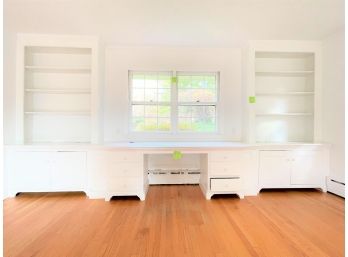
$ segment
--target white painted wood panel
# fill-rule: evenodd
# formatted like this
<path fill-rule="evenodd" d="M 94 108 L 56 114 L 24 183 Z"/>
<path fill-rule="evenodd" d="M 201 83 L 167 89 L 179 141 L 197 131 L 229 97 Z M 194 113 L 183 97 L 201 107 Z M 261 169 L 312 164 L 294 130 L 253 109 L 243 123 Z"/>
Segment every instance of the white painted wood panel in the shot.
<path fill-rule="evenodd" d="M 260 151 L 259 162 L 259 183 L 261 187 L 278 187 L 276 186 L 282 187 L 286 186 L 290 184 L 290 172 L 291 174 L 290 157 L 291 157 L 289 151 Z"/>

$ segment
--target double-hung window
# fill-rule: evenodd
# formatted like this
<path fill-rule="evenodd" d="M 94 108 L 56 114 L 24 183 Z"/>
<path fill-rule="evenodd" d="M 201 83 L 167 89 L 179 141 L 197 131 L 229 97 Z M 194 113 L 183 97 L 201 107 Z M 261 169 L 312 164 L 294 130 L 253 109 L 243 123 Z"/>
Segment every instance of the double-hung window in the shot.
<path fill-rule="evenodd" d="M 129 73 L 131 97 L 131 130 L 138 132 L 157 132 L 161 131 L 180 132 L 217 132 L 217 126 L 218 85 L 218 73 L 162 72 L 146 72 L 132 71 Z"/>

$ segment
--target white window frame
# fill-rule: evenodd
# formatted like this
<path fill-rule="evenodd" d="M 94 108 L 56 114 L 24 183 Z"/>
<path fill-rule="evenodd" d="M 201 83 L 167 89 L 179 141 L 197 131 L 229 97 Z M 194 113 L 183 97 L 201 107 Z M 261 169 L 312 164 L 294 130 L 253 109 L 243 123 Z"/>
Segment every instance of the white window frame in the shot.
<path fill-rule="evenodd" d="M 181 134 L 186 135 L 190 134 L 211 135 L 215 135 L 220 134 L 219 106 L 220 104 L 220 72 L 211 72 L 213 71 L 205 72 L 178 71 L 158 70 L 128 70 L 128 94 L 129 98 L 128 115 L 128 132 L 132 134 L 144 134 L 148 135 L 171 134 Z M 134 103 L 132 100 L 132 74 L 137 72 L 142 73 L 172 73 L 172 78 L 175 77 L 177 81 L 174 84 L 171 80 L 171 95 L 169 104 L 170 108 L 170 130 L 167 131 L 163 130 L 159 130 L 149 131 L 151 130 L 137 131 L 133 130 L 132 117 L 132 107 Z M 202 75 L 200 76 L 209 75 L 214 75 L 216 78 L 216 101 L 214 105 L 215 107 L 215 130 L 211 132 L 204 131 L 180 130 L 179 131 L 178 124 L 179 119 L 178 114 L 179 101 L 178 96 L 178 74 L 181 75 L 185 74 L 194 76 Z M 146 105 L 152 105 L 144 101 L 143 104 Z M 212 105 L 212 103 L 206 103 L 207 106 Z M 156 102 L 157 105 L 162 105 L 158 102 Z M 140 104 L 142 102 L 136 102 L 136 104 Z M 186 104 L 192 104 L 190 101 Z M 163 105 L 168 106 L 168 103 Z M 203 105 L 201 103 L 196 105 Z"/>

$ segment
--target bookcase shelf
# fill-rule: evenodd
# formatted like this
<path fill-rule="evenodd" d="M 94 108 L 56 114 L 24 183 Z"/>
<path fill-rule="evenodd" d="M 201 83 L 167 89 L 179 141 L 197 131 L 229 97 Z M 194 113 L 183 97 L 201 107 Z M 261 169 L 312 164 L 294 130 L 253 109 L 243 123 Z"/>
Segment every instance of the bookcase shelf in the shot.
<path fill-rule="evenodd" d="M 90 94 L 91 92 L 91 90 L 87 88 L 88 89 L 66 89 L 68 88 L 62 89 L 58 89 L 40 88 L 27 88 L 24 90 L 28 93 L 38 93 L 57 94 Z"/>

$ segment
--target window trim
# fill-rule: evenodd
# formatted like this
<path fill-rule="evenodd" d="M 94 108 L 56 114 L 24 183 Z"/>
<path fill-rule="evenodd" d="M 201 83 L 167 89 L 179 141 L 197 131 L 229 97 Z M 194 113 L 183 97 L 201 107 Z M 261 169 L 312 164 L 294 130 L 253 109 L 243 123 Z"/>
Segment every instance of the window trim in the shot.
<path fill-rule="evenodd" d="M 167 135 L 171 134 L 184 135 L 196 134 L 209 136 L 221 134 L 220 118 L 219 114 L 220 104 L 220 96 L 221 92 L 220 87 L 220 71 L 210 71 L 206 72 L 202 71 L 197 72 L 195 71 L 179 71 L 157 70 L 128 70 L 128 134 L 139 135 L 143 134 L 146 135 L 160 135 L 162 134 Z M 215 106 L 215 130 L 211 132 L 204 131 L 180 130 L 178 127 L 178 120 L 179 122 L 178 111 L 179 104 L 178 93 L 178 82 L 174 83 L 171 80 L 171 93 L 170 102 L 153 102 L 157 105 L 161 105 L 170 106 L 170 130 L 137 131 L 133 130 L 132 117 L 132 106 L 135 104 L 152 105 L 145 101 L 132 101 L 132 73 L 167 73 L 171 74 L 171 77 L 176 77 L 177 79 L 179 75 L 214 75 L 216 79 L 216 102 L 200 102 L 196 105 L 200 105 L 204 104 L 204 106 L 213 105 Z M 196 104 L 192 102 L 184 102 L 189 106 L 193 106 Z"/>

